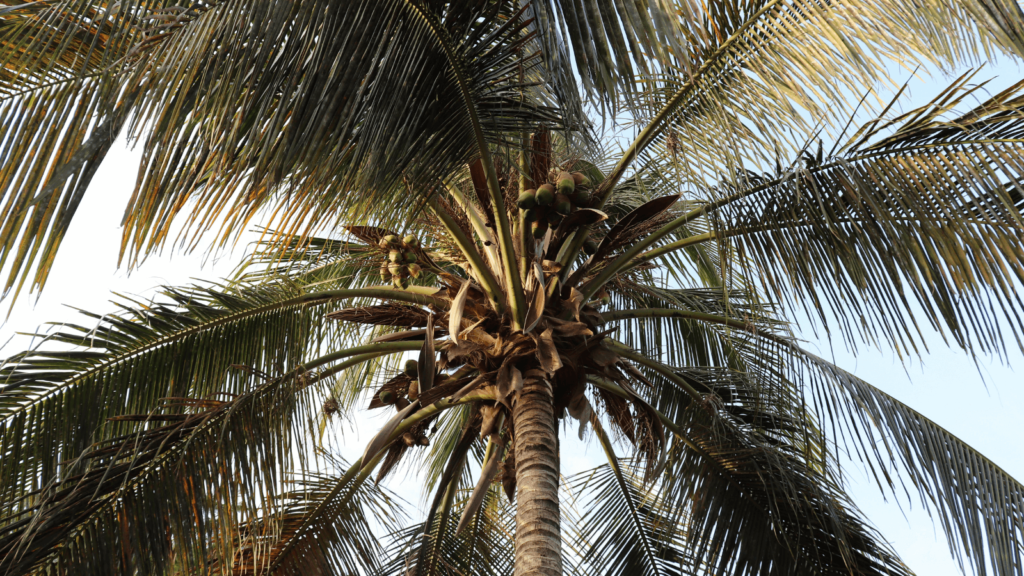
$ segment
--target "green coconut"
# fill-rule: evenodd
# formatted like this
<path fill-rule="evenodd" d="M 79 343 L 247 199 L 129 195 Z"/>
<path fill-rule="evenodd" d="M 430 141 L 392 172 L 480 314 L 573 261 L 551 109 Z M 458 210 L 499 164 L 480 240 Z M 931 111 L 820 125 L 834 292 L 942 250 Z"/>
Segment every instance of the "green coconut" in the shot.
<path fill-rule="evenodd" d="M 404 261 L 407 263 L 412 263 L 417 262 L 418 258 L 417 253 L 412 251 L 404 253 Z"/>
<path fill-rule="evenodd" d="M 598 243 L 594 240 L 588 237 L 583 244 L 583 250 L 586 254 L 590 255 L 596 252 L 598 247 Z"/>
<path fill-rule="evenodd" d="M 557 180 L 557 189 L 560 194 L 571 195 L 575 189 L 575 181 L 572 175 L 569 172 L 563 171 L 559 173 Z"/>
<path fill-rule="evenodd" d="M 571 212 L 572 206 L 569 197 L 565 194 L 560 193 L 556 195 L 554 205 L 555 211 L 563 215 L 567 215 Z"/>
<path fill-rule="evenodd" d="M 410 359 L 406 361 L 404 369 L 404 373 L 411 378 L 418 378 L 418 363 L 415 359 Z"/>
<path fill-rule="evenodd" d="M 414 263 L 409 263 L 407 267 L 409 273 L 412 278 L 419 278 L 422 269 L 419 265 Z"/>
<path fill-rule="evenodd" d="M 402 242 L 406 247 L 414 248 L 419 246 L 419 241 L 417 237 L 413 235 L 408 235 L 403 238 Z"/>
<path fill-rule="evenodd" d="M 555 200 L 555 188 L 550 184 L 544 184 L 538 188 L 536 194 L 536 203 L 542 206 L 548 206 Z"/>
<path fill-rule="evenodd" d="M 575 193 L 572 198 L 573 203 L 578 207 L 587 207 L 590 205 L 592 196 L 590 192 L 581 189 L 577 189 Z"/>
<path fill-rule="evenodd" d="M 537 204 L 536 199 L 536 189 L 531 189 L 523 192 L 519 195 L 517 203 L 520 209 L 526 210 L 534 208 Z"/>
<path fill-rule="evenodd" d="M 538 209 L 529 209 L 524 211 L 523 218 L 525 222 L 535 222 L 538 218 Z"/>
<path fill-rule="evenodd" d="M 387 404 L 391 404 L 395 401 L 395 397 L 394 393 L 390 390 L 382 390 L 379 394 L 379 399 L 382 403 Z"/>
<path fill-rule="evenodd" d="M 580 172 L 573 172 L 572 177 L 576 186 L 579 187 L 590 187 L 591 183 L 590 179 L 585 175 Z"/>

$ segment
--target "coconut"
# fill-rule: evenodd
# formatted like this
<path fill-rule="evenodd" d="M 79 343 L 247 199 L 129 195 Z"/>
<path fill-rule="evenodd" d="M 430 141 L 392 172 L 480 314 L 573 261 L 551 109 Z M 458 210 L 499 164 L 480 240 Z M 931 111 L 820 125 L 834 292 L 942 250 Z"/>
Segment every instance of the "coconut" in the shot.
<path fill-rule="evenodd" d="M 399 244 L 399 240 L 397 236 L 392 234 L 384 236 L 383 241 L 389 246 L 396 246 Z"/>
<path fill-rule="evenodd" d="M 417 237 L 413 235 L 408 235 L 403 238 L 402 242 L 406 247 L 414 248 L 419 246 L 419 241 Z"/>
<path fill-rule="evenodd" d="M 545 206 L 549 205 L 554 201 L 555 195 L 555 187 L 549 184 L 544 184 L 537 189 L 536 196 L 536 201 L 538 205 Z"/>
<path fill-rule="evenodd" d="M 392 276 L 399 276 L 404 268 L 402 264 L 398 263 L 390 263 L 388 266 L 388 270 Z"/>
<path fill-rule="evenodd" d="M 418 258 L 417 253 L 412 251 L 409 251 L 404 254 L 404 261 L 408 263 L 412 263 L 417 262 Z"/>
<path fill-rule="evenodd" d="M 591 186 L 591 182 L 589 178 L 585 175 L 579 172 L 572 172 L 572 177 L 576 186 L 578 187 L 582 186 L 587 187 Z"/>
<path fill-rule="evenodd" d="M 387 404 L 392 404 L 395 399 L 394 393 L 390 390 L 382 390 L 379 394 L 379 398 L 382 403 Z"/>
<path fill-rule="evenodd" d="M 422 436 L 417 437 L 417 443 L 422 446 L 428 446 L 430 445 L 430 441 L 428 437 L 424 435 L 420 435 Z"/>
<path fill-rule="evenodd" d="M 561 171 L 557 178 L 557 184 L 558 192 L 567 196 L 572 194 L 575 189 L 575 181 L 572 175 L 569 172 Z"/>
<path fill-rule="evenodd" d="M 411 359 L 406 361 L 404 369 L 404 373 L 408 376 L 412 378 L 418 378 L 418 363 L 415 359 Z"/>
<path fill-rule="evenodd" d="M 529 209 L 524 211 L 523 218 L 525 222 L 535 222 L 538 218 L 538 209 Z"/>
<path fill-rule="evenodd" d="M 400 263 L 404 260 L 402 252 L 397 250 L 391 250 L 389 253 L 389 260 L 394 263 Z"/>
<path fill-rule="evenodd" d="M 407 267 L 409 274 L 412 278 L 418 278 L 422 270 L 422 268 L 418 264 L 412 263 L 407 265 Z"/>
<path fill-rule="evenodd" d="M 590 192 L 581 189 L 577 189 L 575 193 L 572 198 L 574 204 L 579 207 L 587 207 L 590 205 L 592 196 Z"/>
<path fill-rule="evenodd" d="M 536 207 L 536 189 L 531 189 L 523 192 L 519 195 L 517 203 L 520 208 L 526 210 Z"/>
<path fill-rule="evenodd" d="M 563 215 L 567 215 L 571 212 L 572 206 L 569 197 L 564 194 L 560 193 L 556 195 L 554 205 L 555 211 Z"/>
<path fill-rule="evenodd" d="M 417 441 L 415 437 L 412 433 L 406 432 L 401 438 L 404 444 L 409 447 L 416 445 Z"/>
<path fill-rule="evenodd" d="M 583 244 L 583 250 L 587 255 L 593 254 L 597 251 L 598 245 L 596 241 L 588 237 Z"/>
<path fill-rule="evenodd" d="M 548 228 L 548 222 L 545 220 L 538 220 L 533 222 L 532 223 L 532 233 L 535 239 L 542 239 L 544 236 Z"/>

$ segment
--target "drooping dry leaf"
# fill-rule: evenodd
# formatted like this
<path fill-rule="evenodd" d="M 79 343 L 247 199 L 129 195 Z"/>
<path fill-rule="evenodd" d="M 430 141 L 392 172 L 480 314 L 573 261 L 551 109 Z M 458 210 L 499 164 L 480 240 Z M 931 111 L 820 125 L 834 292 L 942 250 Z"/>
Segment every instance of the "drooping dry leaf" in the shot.
<path fill-rule="evenodd" d="M 462 320 L 466 302 L 469 293 L 470 283 L 468 280 L 463 282 L 455 298 L 453 299 L 449 313 L 449 337 L 454 343 L 458 344 Z"/>
<path fill-rule="evenodd" d="M 557 349 L 553 340 L 551 328 L 548 328 L 538 336 L 534 336 L 537 345 L 536 356 L 543 370 L 549 375 L 553 374 L 563 366 Z"/>

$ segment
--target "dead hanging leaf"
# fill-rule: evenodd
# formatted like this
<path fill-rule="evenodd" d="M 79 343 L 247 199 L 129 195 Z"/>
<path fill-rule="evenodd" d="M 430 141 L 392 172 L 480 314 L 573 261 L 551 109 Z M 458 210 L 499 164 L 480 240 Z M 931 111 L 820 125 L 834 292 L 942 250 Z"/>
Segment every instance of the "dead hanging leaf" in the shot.
<path fill-rule="evenodd" d="M 447 350 L 447 355 L 450 362 L 458 358 L 469 355 L 475 352 L 482 350 L 481 346 L 475 342 L 469 341 L 462 341 L 456 346 L 449 346 Z"/>
<path fill-rule="evenodd" d="M 500 418 L 502 414 L 502 406 L 486 404 L 481 407 L 482 424 L 481 422 L 480 437 L 482 439 L 497 432 L 500 425 Z"/>
<path fill-rule="evenodd" d="M 454 403 L 486 382 L 486 375 L 479 375 L 470 382 L 451 395 L 450 401 Z"/>
<path fill-rule="evenodd" d="M 547 298 L 546 293 L 546 289 L 542 283 L 534 291 L 533 298 L 528 311 L 524 326 L 524 333 L 530 333 L 543 316 Z"/>
<path fill-rule="evenodd" d="M 390 419 L 374 437 L 367 446 L 362 457 L 362 463 L 365 467 L 377 454 L 382 449 L 387 446 L 389 438 L 405 418 L 407 418 L 419 406 L 419 402 L 412 402 Z"/>
<path fill-rule="evenodd" d="M 418 375 L 419 391 L 422 392 L 432 389 L 435 376 L 435 357 L 434 332 L 434 315 L 429 315 L 427 324 L 424 343 L 420 352 L 418 364 Z"/>
<path fill-rule="evenodd" d="M 404 442 L 393 442 L 381 464 L 375 479 L 375 484 L 379 484 L 390 472 L 394 470 L 397 465 L 401 460 L 409 446 Z"/>
<path fill-rule="evenodd" d="M 514 365 L 514 359 L 507 357 L 505 361 L 498 371 L 496 383 L 498 401 L 511 409 L 511 404 L 506 400 L 511 396 L 522 390 L 522 374 Z"/>
<path fill-rule="evenodd" d="M 493 348 L 498 341 L 484 330 L 477 328 L 473 329 L 468 331 L 466 335 L 467 340 L 471 341 L 485 348 Z"/>
<path fill-rule="evenodd" d="M 516 474 L 515 453 L 514 444 L 509 446 L 506 457 L 502 465 L 502 486 L 510 504 L 514 504 L 516 491 Z"/>
<path fill-rule="evenodd" d="M 542 369 L 549 375 L 553 374 L 563 366 L 552 336 L 552 328 L 547 328 L 544 332 L 534 338 L 537 344 L 536 355 Z"/>
<path fill-rule="evenodd" d="M 670 207 L 679 199 L 681 195 L 669 195 L 652 200 L 640 206 L 619 220 L 606 235 L 598 247 L 593 257 L 593 261 L 602 259 L 618 247 L 621 239 L 627 237 L 632 229 L 659 215 Z"/>
<path fill-rule="evenodd" d="M 593 331 L 585 324 L 581 322 L 569 322 L 563 321 L 553 318 L 549 318 L 549 322 L 555 333 L 561 336 L 572 337 L 586 337 L 593 336 Z"/>
<path fill-rule="evenodd" d="M 574 287 L 570 288 L 569 299 L 562 301 L 565 307 L 572 312 L 573 316 L 576 320 L 580 320 L 580 312 L 585 297 L 583 293 Z"/>
<path fill-rule="evenodd" d="M 481 471 L 481 475 L 467 504 L 456 530 L 456 535 L 461 533 L 475 516 L 482 504 L 490 485 L 498 471 L 504 449 L 504 443 L 498 434 L 493 434 L 492 439 L 493 443 L 491 456 Z"/>
<path fill-rule="evenodd" d="M 651 389 L 655 388 L 653 384 L 634 366 L 628 362 L 622 362 L 620 365 L 631 375 L 636 379 L 644 384 Z"/>
<path fill-rule="evenodd" d="M 459 291 L 453 300 L 449 312 L 449 337 L 454 343 L 458 344 L 462 320 L 467 298 L 469 293 L 470 283 L 467 279 L 463 283 Z"/>
<path fill-rule="evenodd" d="M 581 441 L 586 429 L 587 424 L 594 412 L 590 403 L 586 396 L 583 392 L 586 388 L 581 386 L 579 394 L 574 397 L 567 407 L 568 412 L 570 416 L 579 421 L 579 427 L 578 436 Z"/>
<path fill-rule="evenodd" d="M 562 220 L 558 228 L 559 232 L 566 232 L 571 231 L 581 226 L 591 225 L 599 223 L 607 219 L 608 215 L 600 210 L 589 208 L 583 208 L 573 212 Z"/>

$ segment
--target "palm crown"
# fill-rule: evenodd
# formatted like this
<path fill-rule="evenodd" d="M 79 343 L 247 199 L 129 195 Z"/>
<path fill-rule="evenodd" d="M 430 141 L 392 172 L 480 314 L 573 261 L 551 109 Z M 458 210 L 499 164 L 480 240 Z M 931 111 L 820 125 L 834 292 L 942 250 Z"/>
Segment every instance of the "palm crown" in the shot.
<path fill-rule="evenodd" d="M 965 74 L 924 107 L 899 114 L 870 89 L 890 58 L 915 58 L 954 67 L 984 53 L 1024 57 L 1024 16 L 1014 1 L 874 1 L 478 2 L 70 2 L 0 7 L 3 249 L 10 291 L 41 284 L 95 167 L 123 127 L 148 135 L 139 182 L 125 217 L 124 255 L 133 261 L 169 241 L 176 216 L 185 213 L 184 246 L 216 226 L 223 242 L 263 214 L 274 227 L 235 278 L 225 283 L 166 289 L 160 302 L 125 302 L 119 315 L 91 315 L 96 327 L 66 325 L 0 368 L 0 565 L 5 573 L 505 573 L 910 574 L 845 496 L 836 447 L 861 455 L 886 491 L 901 481 L 917 489 L 937 513 L 953 549 L 981 573 L 1024 574 L 1024 486 L 915 410 L 800 347 L 784 318 L 799 308 L 849 342 L 881 340 L 901 352 L 917 350 L 924 320 L 969 351 L 1005 351 L 998 325 L 1020 339 L 1021 209 L 1023 82 L 965 109 L 980 90 Z M 323 427 L 365 405 L 391 415 L 352 464 L 335 459 Z M 609 465 L 562 482 L 559 477 L 558 421 L 603 447 Z M 418 461 L 428 505 L 424 521 L 407 526 L 393 495 L 372 481 Z M 636 139 L 619 155 L 605 154 L 583 112 L 587 102 L 637 119 Z M 581 516 L 559 504 L 565 490 L 585 494 Z"/>

